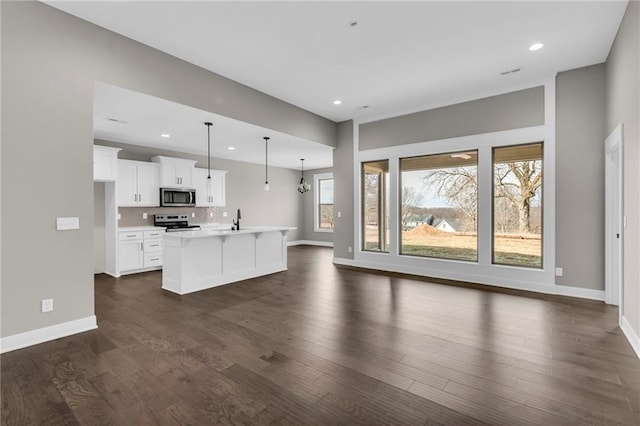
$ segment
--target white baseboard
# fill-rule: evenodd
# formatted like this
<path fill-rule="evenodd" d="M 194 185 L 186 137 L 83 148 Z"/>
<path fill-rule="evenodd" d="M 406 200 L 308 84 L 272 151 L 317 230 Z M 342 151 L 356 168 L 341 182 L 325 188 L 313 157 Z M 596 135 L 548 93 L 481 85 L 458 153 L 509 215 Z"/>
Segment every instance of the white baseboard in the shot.
<path fill-rule="evenodd" d="M 97 328 L 97 324 L 96 315 L 55 325 L 0 338 L 0 353 L 4 353 L 60 338 L 79 333 L 95 329 Z"/>
<path fill-rule="evenodd" d="M 333 259 L 333 263 L 335 264 L 347 266 L 356 266 L 355 261 L 354 259 L 340 258 L 334 257 Z"/>
<path fill-rule="evenodd" d="M 622 316 L 620 322 L 620 327 L 629 342 L 634 350 L 639 359 L 640 357 L 640 339 L 624 316 Z"/>
<path fill-rule="evenodd" d="M 298 240 L 294 241 L 288 241 L 287 246 L 308 245 L 316 246 L 329 247 L 333 247 L 333 242 L 316 241 L 310 240 Z"/>
<path fill-rule="evenodd" d="M 595 290 L 569 286 L 556 285 L 552 287 L 556 290 L 554 294 L 573 297 L 601 301 L 605 300 L 605 290 Z"/>
<path fill-rule="evenodd" d="M 567 296 L 595 300 L 604 302 L 605 294 L 604 290 L 596 290 L 567 286 L 538 284 L 523 281 L 519 282 L 512 281 L 493 284 L 484 282 L 474 281 L 473 275 L 451 277 L 426 275 L 418 270 L 399 265 L 383 264 L 381 263 L 373 265 L 368 262 L 359 261 L 354 259 L 338 258 L 334 257 L 333 262 L 334 264 L 364 268 L 365 269 L 380 270 L 390 272 L 403 273 L 420 276 L 469 282 L 490 286 L 548 294 Z"/>

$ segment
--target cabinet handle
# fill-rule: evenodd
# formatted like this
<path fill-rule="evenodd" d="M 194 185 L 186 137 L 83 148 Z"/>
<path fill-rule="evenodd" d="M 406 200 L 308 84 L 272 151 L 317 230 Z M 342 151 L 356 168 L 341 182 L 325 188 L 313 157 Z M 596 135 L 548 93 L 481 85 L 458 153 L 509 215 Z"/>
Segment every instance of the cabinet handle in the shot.
<path fill-rule="evenodd" d="M 136 237 L 136 235 L 135 234 L 131 235 L 127 234 L 129 235 L 126 235 L 126 237 Z"/>
<path fill-rule="evenodd" d="M 139 195 L 138 193 L 138 201 L 141 201 L 141 197 L 142 198 L 140 193 Z"/>
<path fill-rule="evenodd" d="M 140 251 L 143 251 L 143 243 L 140 243 Z"/>
<path fill-rule="evenodd" d="M 150 258 L 150 261 L 155 261 L 159 260 L 159 258 Z"/>
<path fill-rule="evenodd" d="M 160 245 L 158 244 L 151 244 L 150 247 L 157 247 Z"/>
<path fill-rule="evenodd" d="M 138 202 L 137 201 L 137 194 L 134 194 L 134 201 Z"/>

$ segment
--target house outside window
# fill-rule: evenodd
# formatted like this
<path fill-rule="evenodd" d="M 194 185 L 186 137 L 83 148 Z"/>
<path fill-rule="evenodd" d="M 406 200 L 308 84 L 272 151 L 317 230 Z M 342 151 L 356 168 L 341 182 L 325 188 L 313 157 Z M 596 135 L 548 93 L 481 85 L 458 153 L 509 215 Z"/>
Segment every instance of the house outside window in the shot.
<path fill-rule="evenodd" d="M 332 173 L 314 174 L 314 207 L 314 232 L 333 232 L 334 224 L 334 203 L 333 198 L 334 182 Z"/>

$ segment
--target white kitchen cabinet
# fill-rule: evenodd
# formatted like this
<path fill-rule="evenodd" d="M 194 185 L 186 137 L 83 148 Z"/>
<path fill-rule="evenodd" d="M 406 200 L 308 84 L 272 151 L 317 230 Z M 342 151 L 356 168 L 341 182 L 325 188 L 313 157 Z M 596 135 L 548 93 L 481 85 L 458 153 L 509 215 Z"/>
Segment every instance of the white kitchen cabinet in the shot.
<path fill-rule="evenodd" d="M 144 258 L 143 264 L 144 268 L 150 268 L 162 266 L 162 256 L 163 242 L 162 235 L 165 231 L 145 231 L 143 244 Z"/>
<path fill-rule="evenodd" d="M 123 272 L 140 269 L 144 267 L 144 262 L 143 239 L 133 240 L 119 241 L 119 270 Z"/>
<path fill-rule="evenodd" d="M 209 188 L 207 184 L 208 170 L 203 168 L 194 168 L 194 187 L 196 190 L 196 207 L 204 207 L 225 206 L 225 187 L 226 171 L 218 170 L 211 170 L 211 187 Z"/>
<path fill-rule="evenodd" d="M 93 180 L 99 182 L 113 182 L 117 180 L 117 154 L 121 149 L 117 148 L 95 145 L 93 147 Z"/>
<path fill-rule="evenodd" d="M 117 196 L 118 206 L 123 207 L 155 207 L 159 206 L 159 178 L 160 168 L 158 164 L 153 163 L 125 160 L 118 160 Z"/>
<path fill-rule="evenodd" d="M 193 172 L 196 162 L 197 161 L 169 157 L 161 156 L 156 156 L 151 158 L 152 162 L 160 164 L 160 187 L 193 188 Z"/>
<path fill-rule="evenodd" d="M 118 232 L 118 268 L 120 272 L 125 274 L 152 270 L 162 268 L 163 244 L 163 239 L 164 229 L 154 229 L 152 230 L 130 230 Z"/>

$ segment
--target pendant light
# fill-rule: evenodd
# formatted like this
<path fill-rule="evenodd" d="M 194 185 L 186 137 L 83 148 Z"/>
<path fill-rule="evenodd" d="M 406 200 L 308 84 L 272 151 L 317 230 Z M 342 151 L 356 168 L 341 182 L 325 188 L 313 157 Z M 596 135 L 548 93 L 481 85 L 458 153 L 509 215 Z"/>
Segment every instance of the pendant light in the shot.
<path fill-rule="evenodd" d="M 300 159 L 301 161 L 301 177 L 300 182 L 298 185 L 297 189 L 302 195 L 310 190 L 310 186 L 304 178 L 304 159 Z"/>
<path fill-rule="evenodd" d="M 210 161 L 211 163 L 210 144 L 210 129 L 213 124 L 212 122 L 204 122 L 205 126 L 207 126 L 207 136 L 208 154 L 207 158 L 208 162 L 207 169 L 208 167 L 208 174 L 206 183 L 207 191 L 207 201 L 212 203 L 212 187 L 211 168 Z"/>
<path fill-rule="evenodd" d="M 264 137 L 265 143 L 265 183 L 264 188 L 265 192 L 270 190 L 268 179 L 268 142 L 270 138 L 271 137 Z"/>

